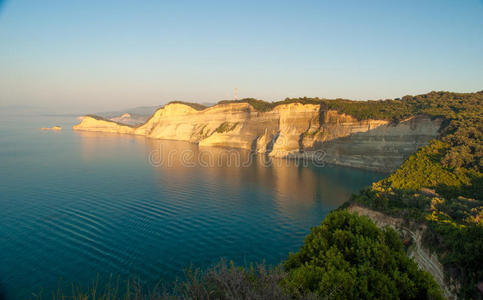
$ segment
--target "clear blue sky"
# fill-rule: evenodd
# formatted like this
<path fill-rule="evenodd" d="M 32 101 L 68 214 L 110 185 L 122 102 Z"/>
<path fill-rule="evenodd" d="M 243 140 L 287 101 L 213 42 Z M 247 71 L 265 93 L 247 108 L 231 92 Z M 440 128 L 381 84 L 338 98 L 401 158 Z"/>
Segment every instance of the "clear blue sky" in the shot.
<path fill-rule="evenodd" d="M 391 1 L 138 1 L 78 1 L 0 0 L 0 105 L 26 105 L 97 110 L 161 104 L 175 99 L 202 102 L 233 98 L 234 87 L 238 87 L 239 96 L 274 100 L 299 96 L 340 97 L 358 99 L 390 98 L 436 90 L 469 92 L 483 89 L 483 0 Z"/>

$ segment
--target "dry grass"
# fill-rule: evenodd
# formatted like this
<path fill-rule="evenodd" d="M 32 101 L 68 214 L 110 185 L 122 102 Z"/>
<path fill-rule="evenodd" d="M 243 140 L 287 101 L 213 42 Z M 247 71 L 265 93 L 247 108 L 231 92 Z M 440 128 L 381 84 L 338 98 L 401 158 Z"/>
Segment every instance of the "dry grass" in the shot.
<path fill-rule="evenodd" d="M 211 268 L 204 271 L 197 269 L 190 268 L 185 271 L 184 280 L 175 282 L 171 287 L 157 285 L 153 287 L 147 288 L 134 279 L 124 282 L 117 278 L 109 278 L 108 283 L 101 286 L 99 278 L 95 280 L 86 288 L 73 284 L 69 290 L 59 288 L 55 293 L 48 295 L 42 293 L 34 294 L 32 298 L 38 300 L 44 299 L 61 300 L 112 300 L 116 299 L 129 300 L 194 299 L 204 300 L 227 299 L 237 300 L 254 299 L 318 299 L 315 295 L 294 296 L 287 293 L 282 286 L 281 282 L 286 274 L 280 267 L 270 268 L 262 264 L 257 264 L 247 268 L 241 268 L 223 260 Z"/>

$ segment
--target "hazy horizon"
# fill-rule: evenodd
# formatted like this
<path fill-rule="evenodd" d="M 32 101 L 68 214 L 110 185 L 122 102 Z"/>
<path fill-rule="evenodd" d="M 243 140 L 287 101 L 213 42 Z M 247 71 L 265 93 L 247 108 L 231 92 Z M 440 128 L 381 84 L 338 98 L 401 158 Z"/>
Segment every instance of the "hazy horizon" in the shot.
<path fill-rule="evenodd" d="M 223 99 L 232 99 L 238 87 L 238 98 L 251 97 L 272 101 L 293 97 L 347 98 L 357 100 L 393 98 L 436 91 L 473 92 L 483 90 L 483 1 L 416 1 L 386 3 L 382 1 L 339 3 L 308 1 L 295 3 L 263 2 L 194 2 L 172 3 L 145 1 L 141 4 L 128 2 L 96 1 L 69 3 L 62 1 L 0 1 L 0 107 L 38 107 L 79 113 L 119 110 L 133 107 L 161 105 L 174 100 L 194 102 L 216 102 Z"/>
<path fill-rule="evenodd" d="M 124 113 L 129 110 L 144 108 L 153 108 L 153 112 L 159 107 L 160 107 L 174 101 L 179 101 L 197 103 L 207 106 L 217 105 L 219 101 L 230 100 L 235 100 L 233 99 L 220 99 L 212 102 L 199 101 L 169 100 L 156 105 L 138 105 L 134 103 L 131 104 L 127 103 L 122 103 L 123 106 L 117 106 L 110 109 L 90 109 L 87 107 L 81 108 L 64 106 L 58 107 L 26 105 L 0 105 L 0 109 L 10 112 L 14 111 L 21 112 L 47 114 L 57 114 L 61 115 L 68 114 L 79 115 L 101 113 Z M 379 100 L 398 99 L 406 95 L 402 95 L 400 97 L 375 99 L 354 99 L 338 98 L 347 100 L 364 101 Z M 281 101 L 285 99 L 276 99 L 272 101 L 261 99 L 258 100 L 263 100 L 271 102 Z M 435 92 L 455 92 L 453 91 L 429 91 L 426 93 Z M 483 90 L 477 90 L 479 91 L 461 92 L 462 93 L 471 93 L 483 91 Z M 419 94 L 406 94 L 412 96 L 416 96 Z M 329 99 L 325 98 L 323 99 L 334 100 L 337 98 Z M 245 98 L 251 98 L 250 96 Z"/>

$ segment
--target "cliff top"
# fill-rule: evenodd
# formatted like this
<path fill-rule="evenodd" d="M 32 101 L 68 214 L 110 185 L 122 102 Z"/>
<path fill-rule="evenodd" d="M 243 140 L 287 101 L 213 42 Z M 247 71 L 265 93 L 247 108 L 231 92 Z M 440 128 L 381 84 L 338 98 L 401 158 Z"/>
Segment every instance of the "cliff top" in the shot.
<path fill-rule="evenodd" d="M 89 114 L 87 115 L 85 115 L 85 117 L 89 117 L 99 121 L 103 121 L 117 124 L 121 126 L 125 126 L 129 127 L 134 128 L 138 127 L 140 125 L 131 125 L 119 122 L 109 119 L 97 115 Z"/>
<path fill-rule="evenodd" d="M 269 102 L 253 98 L 248 98 L 237 100 L 225 100 L 219 101 L 215 106 L 206 106 L 202 104 L 180 101 L 172 101 L 156 110 L 153 115 L 160 110 L 170 105 L 177 104 L 186 105 L 197 111 L 201 111 L 221 105 L 225 105 L 235 103 L 248 103 L 255 110 L 259 112 L 267 112 L 272 110 L 279 105 L 284 105 L 294 103 L 322 105 L 323 110 L 334 110 L 354 117 L 360 120 L 374 119 L 375 120 L 389 120 L 396 123 L 409 117 L 423 114 L 436 118 L 440 117 L 449 120 L 466 111 L 482 111 L 483 91 L 472 93 L 434 92 L 413 96 L 408 95 L 401 98 L 381 100 L 368 100 L 362 101 L 343 99 L 339 98 L 335 99 L 311 98 L 304 97 L 296 98 L 287 98 L 281 101 Z M 94 115 L 87 116 L 100 120 L 115 122 L 105 118 Z M 137 127 L 121 123 L 117 124 L 133 127 Z M 151 116 L 145 123 L 146 123 L 153 117 Z"/>
<path fill-rule="evenodd" d="M 298 98 L 287 98 L 281 101 L 271 102 L 253 98 L 246 98 L 238 100 L 223 100 L 218 102 L 215 106 L 224 104 L 239 103 L 249 103 L 256 111 L 265 112 L 273 110 L 276 106 L 294 103 L 323 105 L 325 110 L 332 109 L 353 116 L 360 120 L 368 119 L 401 120 L 417 114 L 425 114 L 435 117 L 447 117 L 452 114 L 460 113 L 463 110 L 472 109 L 481 109 L 481 102 L 483 99 L 483 91 L 472 93 L 458 93 L 442 91 L 433 91 L 428 93 L 414 96 L 408 95 L 401 98 L 378 100 L 361 100 L 363 101 L 344 99 L 340 98 L 334 99 L 300 97 Z M 174 101 L 167 104 L 185 104 L 197 110 L 201 111 L 209 107 L 196 103 L 185 102 L 179 101 Z"/>

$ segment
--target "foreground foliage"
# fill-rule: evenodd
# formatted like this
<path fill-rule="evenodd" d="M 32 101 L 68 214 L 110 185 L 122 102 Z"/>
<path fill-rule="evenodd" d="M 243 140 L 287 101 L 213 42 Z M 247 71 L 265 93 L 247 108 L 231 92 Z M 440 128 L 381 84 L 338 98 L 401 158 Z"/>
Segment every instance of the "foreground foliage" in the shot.
<path fill-rule="evenodd" d="M 439 287 L 429 274 L 418 269 L 417 264 L 407 257 L 402 243 L 397 233 L 390 228 L 382 230 L 366 217 L 357 216 L 344 211 L 336 211 L 328 215 L 319 227 L 312 228 L 311 232 L 306 238 L 303 246 L 299 252 L 290 255 L 289 259 L 285 262 L 285 267 L 289 274 L 285 281 L 288 288 L 294 293 L 311 291 L 331 299 L 442 299 Z"/>
<path fill-rule="evenodd" d="M 167 287 L 155 286 L 148 289 L 134 279 L 122 284 L 119 279 L 115 280 L 111 279 L 107 284 L 101 285 L 98 279 L 85 288 L 75 285 L 70 289 L 60 289 L 52 295 L 39 295 L 33 298 L 39 300 L 43 298 L 57 300 L 71 299 L 76 300 L 154 300 L 195 299 L 204 300 L 227 299 L 241 300 L 250 299 L 282 299 L 320 299 L 313 293 L 298 294 L 297 297 L 288 293 L 281 283 L 286 274 L 280 267 L 274 268 L 268 268 L 262 264 L 253 265 L 248 268 L 237 267 L 232 263 L 227 263 L 223 260 L 211 268 L 203 271 L 199 269 L 187 269 L 184 280 L 176 282 L 173 286 Z"/>

